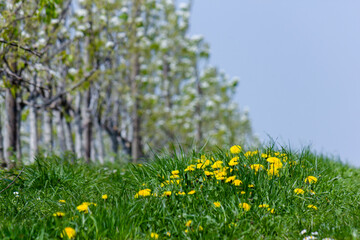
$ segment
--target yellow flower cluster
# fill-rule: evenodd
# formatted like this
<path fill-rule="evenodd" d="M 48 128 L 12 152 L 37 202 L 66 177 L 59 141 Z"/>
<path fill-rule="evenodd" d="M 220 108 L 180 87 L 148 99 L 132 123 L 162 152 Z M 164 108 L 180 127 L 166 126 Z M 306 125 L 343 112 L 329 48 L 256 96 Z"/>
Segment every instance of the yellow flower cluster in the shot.
<path fill-rule="evenodd" d="M 155 186 L 153 194 L 151 189 L 144 189 L 140 190 L 136 193 L 135 198 L 153 196 L 169 197 L 169 200 L 172 199 L 182 198 L 187 195 L 191 199 L 190 195 L 203 192 L 208 183 L 213 184 L 227 184 L 227 186 L 232 186 L 237 194 L 243 195 L 238 206 L 243 210 L 243 213 L 247 212 L 256 207 L 254 199 L 257 188 L 263 185 L 254 183 L 263 176 L 270 181 L 275 178 L 287 173 L 287 168 L 295 165 L 297 161 L 288 161 L 288 156 L 284 153 L 269 151 L 262 153 L 258 150 L 254 151 L 248 151 L 244 153 L 240 145 L 235 145 L 230 148 L 230 153 L 227 153 L 223 156 L 211 157 L 203 155 L 198 159 L 194 159 L 181 169 L 171 170 L 163 176 L 159 176 L 159 184 L 164 189 L 160 190 Z M 294 195 L 304 195 L 306 191 L 314 194 L 313 187 L 317 180 L 315 176 L 307 176 L 304 181 L 309 188 L 303 187 L 294 189 Z M 268 204 L 263 203 L 257 206 L 265 213 L 275 214 L 277 210 Z M 185 224 L 186 228 L 184 232 L 195 231 L 195 224 L 189 219 Z M 220 201 L 213 201 L 211 205 L 216 209 L 223 209 L 224 207 Z M 316 206 L 311 204 L 307 206 L 310 209 L 317 210 Z M 151 238 L 159 238 L 155 233 L 151 233 Z M 246 174 L 253 175 L 249 178 Z M 200 225 L 199 232 L 203 229 Z"/>
<path fill-rule="evenodd" d="M 64 238 L 65 236 L 69 239 L 74 239 L 76 235 L 76 233 L 75 229 L 74 229 L 70 227 L 66 227 L 60 235 L 61 238 Z"/>
<path fill-rule="evenodd" d="M 89 206 L 94 205 L 94 206 L 98 205 L 96 203 L 88 202 L 83 202 L 81 205 L 77 206 L 77 210 L 80 212 L 88 213 Z"/>

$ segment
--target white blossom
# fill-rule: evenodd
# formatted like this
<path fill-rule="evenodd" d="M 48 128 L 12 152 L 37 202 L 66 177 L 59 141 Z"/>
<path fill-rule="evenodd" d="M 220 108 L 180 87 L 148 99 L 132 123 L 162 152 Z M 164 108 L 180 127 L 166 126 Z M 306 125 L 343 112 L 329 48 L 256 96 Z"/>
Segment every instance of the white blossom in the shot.
<path fill-rule="evenodd" d="M 189 7 L 188 3 L 183 2 L 179 4 L 179 8 L 182 9 L 188 9 Z"/>
<path fill-rule="evenodd" d="M 308 231 L 305 229 L 301 231 L 300 234 L 302 235 L 306 233 Z"/>
<path fill-rule="evenodd" d="M 85 36 L 84 35 L 83 32 L 79 31 L 75 31 L 75 37 L 81 38 Z"/>
<path fill-rule="evenodd" d="M 87 29 L 86 26 L 81 24 L 82 25 L 78 25 L 77 28 L 79 31 L 85 31 Z"/>
<path fill-rule="evenodd" d="M 203 40 L 203 36 L 198 34 L 196 35 L 191 36 L 191 40 L 195 41 L 199 41 Z"/>
<path fill-rule="evenodd" d="M 74 75 L 78 73 L 78 70 L 74 68 L 69 68 L 68 71 L 69 74 Z"/>
<path fill-rule="evenodd" d="M 56 24 L 59 23 L 59 19 L 51 19 L 50 23 L 52 24 Z"/>
<path fill-rule="evenodd" d="M 77 15 L 79 17 L 86 17 L 87 15 L 87 10 L 85 9 L 80 9 L 82 8 L 78 9 L 77 9 L 75 13 L 75 15 Z"/>
<path fill-rule="evenodd" d="M 104 15 L 100 15 L 99 19 L 104 22 L 108 21 L 107 20 L 107 17 Z"/>
<path fill-rule="evenodd" d="M 115 26 L 121 25 L 119 24 L 121 23 L 119 18 L 116 16 L 115 16 L 111 18 L 109 22 L 111 22 L 109 23 Z"/>
<path fill-rule="evenodd" d="M 47 41 L 46 40 L 45 38 L 40 38 L 35 45 L 39 47 L 41 46 L 45 46 Z"/>
<path fill-rule="evenodd" d="M 126 37 L 126 33 L 124 32 L 119 32 L 117 35 L 117 37 L 121 39 L 121 38 L 125 38 Z"/>
<path fill-rule="evenodd" d="M 114 45 L 114 42 L 110 41 L 108 41 L 105 45 L 106 48 L 110 48 L 114 47 L 115 43 Z"/>

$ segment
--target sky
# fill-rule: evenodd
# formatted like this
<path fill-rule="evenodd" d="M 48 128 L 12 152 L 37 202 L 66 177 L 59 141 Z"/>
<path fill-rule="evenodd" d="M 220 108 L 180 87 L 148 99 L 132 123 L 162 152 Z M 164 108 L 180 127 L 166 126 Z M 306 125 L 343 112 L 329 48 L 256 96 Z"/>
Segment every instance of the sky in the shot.
<path fill-rule="evenodd" d="M 217 66 L 231 76 L 239 76 L 240 82 L 235 99 L 241 109 L 249 107 L 254 131 L 262 141 L 268 141 L 270 136 L 280 144 L 289 146 L 293 149 L 309 146 L 318 153 L 323 153 L 340 159 L 360 168 L 360 79 L 360 0 L 304 0 L 300 1 L 290 0 L 196 0 L 192 9 L 191 22 L 191 34 L 202 34 L 211 47 L 211 64 Z"/>

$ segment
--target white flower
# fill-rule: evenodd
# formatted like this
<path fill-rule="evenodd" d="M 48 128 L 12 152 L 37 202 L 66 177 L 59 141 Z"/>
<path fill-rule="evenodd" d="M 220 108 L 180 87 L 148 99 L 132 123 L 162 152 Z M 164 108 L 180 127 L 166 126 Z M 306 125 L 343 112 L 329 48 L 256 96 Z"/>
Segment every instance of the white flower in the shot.
<path fill-rule="evenodd" d="M 308 231 L 305 229 L 301 231 L 300 234 L 302 235 L 306 233 Z"/>
<path fill-rule="evenodd" d="M 204 37 L 202 35 L 199 34 L 191 36 L 191 40 L 195 41 L 199 41 L 203 39 Z"/>
<path fill-rule="evenodd" d="M 100 20 L 106 22 L 107 21 L 107 17 L 105 15 L 101 15 L 99 18 Z"/>
<path fill-rule="evenodd" d="M 126 13 L 128 12 L 128 8 L 126 7 L 122 7 L 121 10 L 121 12 Z"/>
<path fill-rule="evenodd" d="M 185 3 L 183 2 L 179 4 L 179 8 L 182 9 L 187 9 L 189 7 L 188 3 Z"/>
<path fill-rule="evenodd" d="M 75 33 L 75 37 L 81 38 L 85 36 L 84 35 L 83 32 L 80 31 L 76 31 Z"/>
<path fill-rule="evenodd" d="M 110 24 L 115 25 L 113 26 L 117 26 L 120 25 L 120 21 L 118 17 L 115 16 L 110 19 Z"/>
<path fill-rule="evenodd" d="M 118 38 L 125 38 L 126 37 L 126 33 L 124 32 L 119 32 L 117 35 Z"/>
<path fill-rule="evenodd" d="M 40 38 L 36 44 L 36 46 L 45 46 L 46 42 L 46 39 L 42 38 Z"/>
<path fill-rule="evenodd" d="M 22 37 L 26 38 L 30 38 L 31 37 L 30 34 L 25 31 L 22 31 L 21 34 Z"/>
<path fill-rule="evenodd" d="M 59 23 L 59 19 L 51 19 L 50 23 L 52 24 L 56 24 Z"/>
<path fill-rule="evenodd" d="M 79 9 L 74 13 L 79 17 L 86 17 L 87 15 L 87 10 L 85 9 Z"/>
<path fill-rule="evenodd" d="M 70 68 L 69 67 L 68 72 L 70 75 L 74 75 L 78 73 L 78 70 L 74 68 Z"/>
<path fill-rule="evenodd" d="M 79 31 L 85 31 L 86 30 L 86 26 L 84 25 L 78 25 L 77 28 Z"/>
<path fill-rule="evenodd" d="M 20 193 L 16 191 L 12 193 L 15 195 L 18 195 Z"/>
<path fill-rule="evenodd" d="M 114 45 L 114 42 L 110 41 L 108 41 L 105 45 L 106 48 L 110 48 L 114 47 L 115 43 Z"/>
<path fill-rule="evenodd" d="M 312 232 L 311 235 L 318 235 L 318 232 L 314 231 L 316 232 Z"/>
<path fill-rule="evenodd" d="M 305 240 L 318 239 L 316 237 L 312 236 L 308 236 L 302 239 Z"/>

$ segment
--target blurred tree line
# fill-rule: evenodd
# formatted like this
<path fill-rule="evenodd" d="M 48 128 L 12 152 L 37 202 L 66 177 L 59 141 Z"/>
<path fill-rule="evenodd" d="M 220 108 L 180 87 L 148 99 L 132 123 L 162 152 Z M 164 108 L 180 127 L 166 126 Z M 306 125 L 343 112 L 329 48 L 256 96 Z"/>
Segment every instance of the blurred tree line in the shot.
<path fill-rule="evenodd" d="M 212 147 L 236 143 L 252 143 L 256 140 L 253 136 L 247 111 L 240 112 L 239 107 L 232 101 L 238 81 L 230 78 L 215 67 L 209 65 L 209 46 L 201 36 L 188 36 L 191 2 L 178 4 L 170 0 L 8 0 L 0 2 L 0 161 L 10 169 L 22 160 L 33 161 L 33 157 L 41 150 L 62 152 L 71 151 L 88 162 L 95 159 L 101 162 L 125 158 L 135 162 L 144 157 L 151 151 L 171 148 L 173 143 L 180 144 L 185 148 L 191 148 L 196 144 Z"/>

